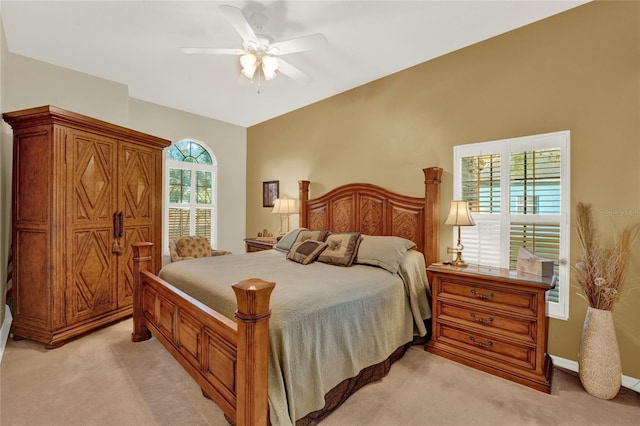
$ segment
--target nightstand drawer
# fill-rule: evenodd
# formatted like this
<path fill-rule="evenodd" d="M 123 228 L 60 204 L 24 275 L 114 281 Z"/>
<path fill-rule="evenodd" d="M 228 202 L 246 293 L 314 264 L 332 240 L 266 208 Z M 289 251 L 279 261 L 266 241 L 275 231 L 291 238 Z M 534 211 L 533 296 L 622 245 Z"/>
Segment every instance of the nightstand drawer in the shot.
<path fill-rule="evenodd" d="M 464 328 L 471 327 L 486 329 L 488 331 L 493 331 L 512 338 L 520 340 L 526 343 L 535 343 L 537 330 L 535 320 L 522 318 L 506 315 L 502 315 L 493 311 L 475 307 L 465 307 L 438 300 L 438 321 L 456 322 L 461 324 Z"/>
<path fill-rule="evenodd" d="M 438 298 L 459 300 L 476 304 L 479 306 L 484 306 L 502 310 L 506 312 L 515 312 L 532 317 L 536 317 L 538 304 L 537 293 L 531 292 L 525 292 L 487 285 L 483 283 L 466 281 L 458 281 L 454 278 L 444 277 L 439 281 Z"/>
<path fill-rule="evenodd" d="M 485 357 L 489 360 L 495 362 L 508 364 L 529 370 L 536 369 L 536 348 L 531 346 L 516 344 L 512 342 L 508 342 L 485 335 L 481 333 L 474 332 L 446 325 L 439 323 L 437 329 L 435 339 L 462 348 L 478 357 Z"/>

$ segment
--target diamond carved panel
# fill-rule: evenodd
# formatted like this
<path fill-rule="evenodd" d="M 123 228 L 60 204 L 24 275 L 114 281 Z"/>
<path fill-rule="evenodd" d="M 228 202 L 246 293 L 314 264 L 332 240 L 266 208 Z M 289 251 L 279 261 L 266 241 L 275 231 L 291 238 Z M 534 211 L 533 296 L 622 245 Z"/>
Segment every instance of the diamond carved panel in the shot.
<path fill-rule="evenodd" d="M 80 179 L 80 185 L 86 194 L 88 202 L 94 207 L 97 202 L 101 192 L 106 183 L 105 175 L 99 166 L 96 166 L 95 156 L 91 156 Z"/>
<path fill-rule="evenodd" d="M 149 173 L 150 169 L 148 158 L 142 153 L 128 150 L 126 153 L 127 165 L 124 176 L 125 182 L 124 189 L 127 208 L 127 217 L 135 217 L 137 218 L 149 216 L 151 199 L 151 189 L 152 187 Z"/>
<path fill-rule="evenodd" d="M 74 291 L 75 313 L 77 314 L 95 309 L 103 305 L 110 305 L 112 301 L 111 290 L 111 270 L 106 242 L 109 237 L 109 231 L 95 232 L 77 232 L 76 239 L 77 254 L 74 265 L 75 276 L 74 285 Z"/>
<path fill-rule="evenodd" d="M 77 157 L 75 172 L 76 180 L 76 218 L 94 220 L 107 218 L 110 213 L 111 187 L 112 145 L 78 137 L 76 141 Z"/>

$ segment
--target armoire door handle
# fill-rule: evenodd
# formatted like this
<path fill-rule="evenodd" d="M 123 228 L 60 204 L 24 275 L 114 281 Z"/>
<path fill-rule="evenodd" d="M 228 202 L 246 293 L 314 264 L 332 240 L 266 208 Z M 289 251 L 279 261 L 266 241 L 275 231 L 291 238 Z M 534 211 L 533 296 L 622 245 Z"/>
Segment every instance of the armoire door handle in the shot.
<path fill-rule="evenodd" d="M 120 212 L 118 213 L 119 217 L 119 230 L 118 237 L 123 237 L 123 230 L 124 226 L 123 219 L 123 212 Z"/>
<path fill-rule="evenodd" d="M 113 232 L 114 238 L 118 238 L 119 236 L 119 225 L 120 227 L 119 213 L 117 212 L 116 211 L 113 215 Z"/>

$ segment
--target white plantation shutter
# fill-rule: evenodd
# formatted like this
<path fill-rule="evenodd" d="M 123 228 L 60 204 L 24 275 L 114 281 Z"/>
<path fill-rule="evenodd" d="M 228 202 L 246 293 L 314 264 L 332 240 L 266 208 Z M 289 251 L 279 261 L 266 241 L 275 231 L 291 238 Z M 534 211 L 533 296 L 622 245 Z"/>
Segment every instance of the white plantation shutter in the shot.
<path fill-rule="evenodd" d="M 190 209 L 186 208 L 179 208 L 169 207 L 168 226 L 168 240 L 174 240 L 179 238 L 182 236 L 189 235 L 190 229 Z"/>
<path fill-rule="evenodd" d="M 547 312 L 549 316 L 566 319 L 568 314 L 569 269 L 566 261 L 569 257 L 569 145 L 570 133 L 566 131 L 526 137 L 458 146 L 454 148 L 454 198 L 468 200 L 476 226 L 461 227 L 465 262 L 515 269 L 519 249 L 524 248 L 540 256 L 554 261 L 557 287 L 547 293 Z"/>
<path fill-rule="evenodd" d="M 461 240 L 464 246 L 464 260 L 469 263 L 500 267 L 501 263 L 500 253 L 501 245 L 501 221 L 488 217 L 481 218 L 479 214 L 473 214 L 474 221 L 476 222 L 476 226 L 467 226 L 461 227 Z"/>
<path fill-rule="evenodd" d="M 559 264 L 560 254 L 560 225 L 557 223 L 550 223 L 546 224 L 542 223 L 535 224 L 529 223 L 511 223 L 510 230 L 510 268 L 515 270 L 519 248 L 524 248 L 543 258 L 554 260 L 555 275 L 560 276 Z M 551 302 L 559 302 L 559 287 L 557 287 L 547 292 L 547 300 Z"/>

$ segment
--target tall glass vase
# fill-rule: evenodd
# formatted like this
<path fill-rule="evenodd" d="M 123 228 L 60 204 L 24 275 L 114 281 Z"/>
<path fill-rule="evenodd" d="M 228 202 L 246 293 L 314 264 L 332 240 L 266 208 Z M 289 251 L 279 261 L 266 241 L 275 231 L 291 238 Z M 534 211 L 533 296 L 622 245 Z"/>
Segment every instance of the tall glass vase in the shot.
<path fill-rule="evenodd" d="M 602 399 L 612 399 L 617 395 L 621 385 L 621 375 L 622 377 L 620 355 L 611 311 L 589 307 L 586 314 L 578 353 L 579 375 L 582 385 L 588 393 Z"/>

